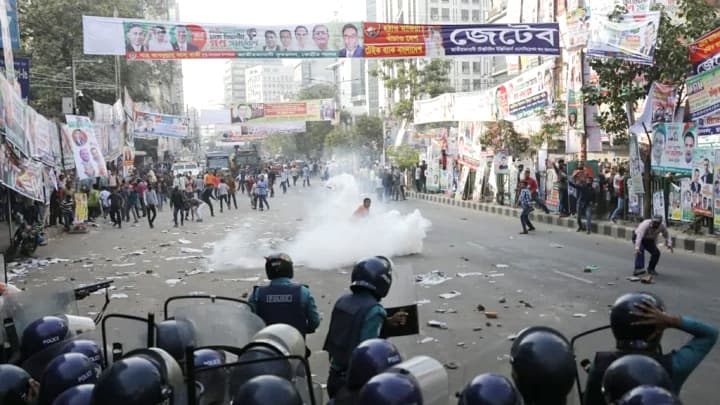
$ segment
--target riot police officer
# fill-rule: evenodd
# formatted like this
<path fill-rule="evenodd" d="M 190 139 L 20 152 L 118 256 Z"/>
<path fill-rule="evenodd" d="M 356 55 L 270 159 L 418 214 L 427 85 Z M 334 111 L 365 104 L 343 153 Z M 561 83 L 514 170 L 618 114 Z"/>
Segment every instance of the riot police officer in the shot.
<path fill-rule="evenodd" d="M 552 328 L 544 327 L 531 327 L 520 332 L 513 343 L 510 353 L 513 379 L 524 400 L 526 405 L 564 405 L 575 380 L 576 371 L 573 353 L 570 344 L 564 336 Z"/>
<path fill-rule="evenodd" d="M 320 322 L 320 316 L 314 299 L 308 287 L 291 281 L 294 274 L 294 266 L 291 258 L 287 254 L 279 253 L 266 257 L 265 269 L 267 277 L 271 280 L 269 286 L 255 286 L 248 301 L 255 313 L 269 325 L 280 323 L 288 324 L 296 328 L 304 337 L 316 330 Z"/>
<path fill-rule="evenodd" d="M 350 358 L 353 350 L 362 342 L 379 336 L 384 323 L 395 326 L 405 324 L 408 313 L 398 312 L 390 318 L 379 301 L 388 294 L 392 281 L 392 264 L 389 259 L 377 256 L 364 259 L 356 263 L 353 269 L 351 277 L 350 293 L 344 295 L 337 300 L 332 312 L 330 325 L 323 349 L 327 351 L 331 361 L 327 385 L 328 394 L 330 398 L 334 398 L 339 389 L 345 385 Z"/>
<path fill-rule="evenodd" d="M 672 393 L 660 387 L 650 386 L 640 386 L 627 393 L 616 405 L 682 405 L 681 401 Z"/>
<path fill-rule="evenodd" d="M 38 398 L 39 383 L 31 378 L 30 374 L 21 368 L 10 364 L 0 364 L 0 404 L 9 405 L 27 405 L 33 403 Z"/>
<path fill-rule="evenodd" d="M 504 376 L 490 373 L 486 373 L 475 377 L 463 390 L 459 395 L 458 405 L 482 405 L 486 404 L 501 405 L 522 405 L 522 398 L 520 394 L 512 384 L 509 379 Z"/>
<path fill-rule="evenodd" d="M 718 339 L 718 329 L 687 316 L 677 316 L 666 313 L 664 305 L 660 299 L 649 293 L 629 293 L 618 298 L 611 309 L 610 320 L 611 328 L 616 341 L 616 351 L 608 352 L 598 352 L 590 368 L 584 395 L 586 405 L 601 405 L 605 403 L 601 391 L 602 379 L 607 369 L 616 359 L 629 354 L 642 354 L 651 357 L 661 364 L 671 378 L 673 393 L 678 394 L 684 382 L 712 348 Z M 692 339 L 678 350 L 663 355 L 660 350 L 660 341 L 665 328 L 675 328 L 693 335 Z"/>
<path fill-rule="evenodd" d="M 38 403 L 41 405 L 49 405 L 61 394 L 65 391 L 77 385 L 91 384 L 96 383 L 98 375 L 96 365 L 86 355 L 79 353 L 66 353 L 57 357 L 49 363 L 43 374 L 40 382 L 39 399 Z"/>
<path fill-rule="evenodd" d="M 302 405 L 303 402 L 297 390 L 289 380 L 283 378 L 271 375 L 264 375 L 255 377 L 244 383 L 237 392 L 233 394 L 232 404 L 255 405 L 263 405 L 267 404 L 280 405 Z"/>
<path fill-rule="evenodd" d="M 671 386 L 670 377 L 662 366 L 656 361 L 650 357 L 644 355 L 630 354 L 622 357 L 614 361 L 607 369 L 603 378 L 603 385 L 602 389 L 605 399 L 608 404 L 614 404 L 624 396 L 628 392 L 637 387 L 645 385 L 655 386 L 670 390 Z"/>
<path fill-rule="evenodd" d="M 391 367 L 402 362 L 402 357 L 396 347 L 390 341 L 378 338 L 366 340 L 358 345 L 353 351 L 350 359 L 346 385 L 339 390 L 332 402 L 333 405 L 349 405 L 357 403 L 357 396 L 361 388 L 373 377 L 385 371 Z"/>
<path fill-rule="evenodd" d="M 91 405 L 92 401 L 92 393 L 94 388 L 94 384 L 83 384 L 67 389 L 52 402 L 52 405 Z"/>

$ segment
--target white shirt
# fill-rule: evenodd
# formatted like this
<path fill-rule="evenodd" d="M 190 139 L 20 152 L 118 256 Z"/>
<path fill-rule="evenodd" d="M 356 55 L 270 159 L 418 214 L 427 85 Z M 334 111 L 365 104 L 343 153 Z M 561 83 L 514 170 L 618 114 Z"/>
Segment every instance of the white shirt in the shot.
<path fill-rule="evenodd" d="M 110 205 L 110 203 L 109 198 L 111 194 L 108 190 L 105 190 L 101 191 L 99 196 L 103 207 L 109 207 Z"/>
<path fill-rule="evenodd" d="M 218 186 L 217 190 L 218 195 L 227 195 L 229 190 L 229 186 L 225 183 L 220 183 Z"/>
<path fill-rule="evenodd" d="M 148 42 L 148 50 L 151 51 L 173 51 L 172 44 L 169 42 L 158 42 L 158 41 L 154 39 Z"/>

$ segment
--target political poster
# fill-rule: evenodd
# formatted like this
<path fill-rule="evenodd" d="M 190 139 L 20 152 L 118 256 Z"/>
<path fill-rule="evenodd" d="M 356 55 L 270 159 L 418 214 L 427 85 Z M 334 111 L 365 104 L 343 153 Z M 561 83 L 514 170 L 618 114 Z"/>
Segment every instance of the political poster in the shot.
<path fill-rule="evenodd" d="M 17 0 L 2 0 L 5 1 L 5 8 L 7 17 L 9 33 L 10 33 L 10 41 L 12 49 L 16 50 L 20 50 L 20 34 L 18 22 L 17 7 Z M 2 44 L 0 42 L 0 48 L 2 48 Z"/>
<path fill-rule="evenodd" d="M 560 27 L 562 43 L 565 50 L 570 51 L 580 50 L 586 46 L 589 34 L 589 23 L 590 19 L 588 7 L 578 7 L 573 9 L 569 9 L 564 15 L 558 15 Z"/>
<path fill-rule="evenodd" d="M 690 175 L 693 168 L 693 161 L 694 151 L 696 147 L 697 133 L 697 129 L 692 123 L 664 123 L 666 124 L 657 125 L 653 128 L 651 162 L 651 167 L 654 172 L 671 172 L 679 174 Z"/>
<path fill-rule="evenodd" d="M 654 60 L 655 46 L 657 39 L 658 28 L 660 23 L 661 12 L 648 12 L 644 13 L 628 13 L 619 17 L 619 21 L 606 15 L 594 14 L 590 21 L 590 34 L 587 46 L 587 56 L 592 57 L 606 58 L 608 57 L 621 59 L 640 64 L 652 65 Z"/>
<path fill-rule="evenodd" d="M 62 167 L 66 170 L 75 168 L 75 157 L 72 146 L 71 147 L 72 142 L 70 142 L 70 130 L 66 124 L 61 124 L 61 140 L 60 144 L 62 152 Z"/>
<path fill-rule="evenodd" d="M 688 51 L 690 62 L 693 66 L 693 73 L 698 74 L 712 70 L 716 67 L 720 66 L 720 28 L 716 28 L 700 37 L 695 41 L 688 45 Z"/>
<path fill-rule="evenodd" d="M 413 116 L 415 124 L 422 124 L 427 123 L 453 121 L 454 119 L 451 115 L 454 109 L 455 104 L 452 99 L 453 94 L 449 93 L 446 93 L 430 99 L 416 100 L 413 102 L 414 114 Z"/>
<path fill-rule="evenodd" d="M 689 105 L 691 121 L 702 117 L 719 112 L 720 108 L 720 68 L 716 68 L 688 78 L 686 79 L 687 99 Z"/>
<path fill-rule="evenodd" d="M 461 201 L 463 200 L 465 188 L 469 174 L 470 170 L 469 166 L 462 166 L 460 177 L 457 184 L 457 188 L 454 196 L 454 200 Z"/>
<path fill-rule="evenodd" d="M 57 139 L 57 128 L 56 123 L 47 119 L 30 108 L 28 108 L 28 112 L 30 112 L 33 117 L 32 119 L 28 119 L 28 125 L 31 129 L 30 130 L 34 135 L 34 156 L 47 165 L 53 166 L 55 163 L 55 154 L 53 144 L 53 138 Z"/>
<path fill-rule="evenodd" d="M 166 136 L 170 137 L 183 138 L 187 136 L 189 123 L 187 117 L 148 112 L 138 111 L 134 111 L 134 135 L 140 137 L 145 137 Z"/>
<path fill-rule="evenodd" d="M 493 167 L 495 174 L 510 174 L 507 151 L 502 151 L 495 151 L 493 162 Z"/>
<path fill-rule="evenodd" d="M 655 191 L 652 196 L 652 206 L 653 216 L 660 216 L 665 218 L 665 208 L 664 195 L 663 191 Z"/>
<path fill-rule="evenodd" d="M 424 58 L 477 55 L 560 55 L 558 23 L 509 24 L 418 25 L 371 22 L 338 22 L 268 26 L 186 23 L 87 16 L 83 16 L 84 53 L 94 55 L 125 55 L 128 60 L 151 60 L 231 58 L 259 59 L 268 58 L 410 58 L 415 57 Z"/>
<path fill-rule="evenodd" d="M 632 187 L 627 187 L 630 194 L 645 194 L 643 179 L 644 165 L 640 157 L 637 136 L 631 134 L 629 138 L 629 173 L 632 180 Z"/>
<path fill-rule="evenodd" d="M 14 57 L 13 65 L 14 63 L 15 78 L 20 86 L 21 94 L 21 98 L 27 103 L 29 99 L 30 87 L 30 58 Z M 5 67 L 5 62 L 3 58 L 0 58 L 0 72 L 5 77 L 7 77 L 7 73 Z"/>
<path fill-rule="evenodd" d="M 18 93 L 13 88 L 12 84 L 0 75 L 0 92 L 4 113 L 2 117 L 2 125 L 0 127 L 0 133 L 4 134 L 6 140 L 25 156 L 30 156 L 29 144 L 25 135 L 26 127 L 26 106 Z"/>
<path fill-rule="evenodd" d="M 548 208 L 553 212 L 558 212 L 559 208 L 559 203 L 560 197 L 559 188 L 560 184 L 557 177 L 557 174 L 553 168 L 546 170 L 546 184 L 545 203 Z"/>
<path fill-rule="evenodd" d="M 64 134 L 71 149 L 74 158 L 76 169 L 76 174 L 79 180 L 92 179 L 96 177 L 107 177 L 106 163 L 95 135 L 93 123 L 88 117 L 73 115 L 66 115 L 66 123 L 67 130 Z"/>
<path fill-rule="evenodd" d="M 646 98 L 644 108 L 640 118 L 636 122 L 630 130 L 637 134 L 645 134 L 646 130 L 649 131 L 657 124 L 673 122 L 675 114 L 675 107 L 677 103 L 677 89 L 673 86 L 662 84 L 657 82 L 653 82 Z"/>
<path fill-rule="evenodd" d="M 216 126 L 224 141 L 240 141 L 249 137 L 260 138 L 275 134 L 292 134 L 306 132 L 306 121 L 334 121 L 338 114 L 335 102 L 331 99 L 320 99 L 295 102 L 273 103 L 254 103 L 233 105 L 230 111 L 232 126 L 220 125 Z"/>
<path fill-rule="evenodd" d="M 75 205 L 74 220 L 74 224 L 83 223 L 88 220 L 88 207 L 87 194 L 83 193 L 75 193 L 74 196 Z"/>
<path fill-rule="evenodd" d="M 714 168 L 715 170 L 713 186 L 714 204 L 714 213 L 713 217 L 714 229 L 716 233 L 720 233 L 720 149 L 715 150 L 714 161 Z"/>
<path fill-rule="evenodd" d="M 123 109 L 122 103 L 119 99 L 115 104 L 111 105 L 93 101 L 94 113 L 94 117 L 93 122 L 98 143 L 101 148 L 106 161 L 115 160 L 122 152 L 122 147 L 124 142 L 123 123 L 125 120 L 125 115 Z"/>
<path fill-rule="evenodd" d="M 707 149 L 695 148 L 693 155 L 693 168 L 690 186 L 693 213 L 697 216 L 712 216 L 713 210 L 713 195 L 714 175 L 713 168 L 715 157 L 715 151 L 711 149 Z"/>
<path fill-rule="evenodd" d="M 583 76 L 583 68 L 582 55 L 580 51 L 567 52 L 567 62 L 564 67 L 566 96 L 566 105 L 567 129 L 566 136 L 566 153 L 578 153 L 582 148 L 581 142 L 585 129 L 585 121 L 584 106 L 582 98 Z"/>
<path fill-rule="evenodd" d="M 42 164 L 14 153 L 8 145 L 4 144 L 0 144 L 0 183 L 28 198 L 38 201 L 45 201 L 44 197 L 42 175 Z"/>
<path fill-rule="evenodd" d="M 481 121 L 460 121 L 458 129 L 458 140 L 457 144 L 458 152 L 458 157 L 461 163 L 472 168 L 477 168 L 486 154 L 481 143 L 482 133 L 485 127 Z"/>
<path fill-rule="evenodd" d="M 668 212 L 668 216 L 670 220 L 677 221 L 681 221 L 682 219 L 681 192 L 679 188 L 676 190 L 672 190 L 669 194 L 669 204 L 670 206 Z"/>
<path fill-rule="evenodd" d="M 690 189 L 691 180 L 688 178 L 682 178 L 681 181 L 681 193 L 682 221 L 688 222 L 694 220 L 694 214 L 692 206 L 692 201 L 693 203 L 691 188 Z"/>

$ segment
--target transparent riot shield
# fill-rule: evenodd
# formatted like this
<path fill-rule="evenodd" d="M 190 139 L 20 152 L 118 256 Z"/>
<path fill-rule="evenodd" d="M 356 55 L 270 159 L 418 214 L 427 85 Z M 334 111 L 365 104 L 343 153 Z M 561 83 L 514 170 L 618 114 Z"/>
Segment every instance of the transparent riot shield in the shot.
<path fill-rule="evenodd" d="M 575 336 L 570 340 L 571 346 L 575 359 L 577 369 L 576 378 L 576 383 L 578 398 L 576 402 L 569 401 L 569 403 L 584 405 L 584 391 L 586 387 L 588 374 L 596 352 L 601 351 L 613 351 L 616 349 L 612 345 L 615 341 L 609 324 L 583 332 Z"/>
<path fill-rule="evenodd" d="M 213 346 L 197 348 L 188 348 L 186 355 L 188 359 L 186 373 L 186 383 L 190 403 L 196 405 L 232 404 L 234 397 L 244 383 L 255 377 L 262 375 L 274 375 L 288 380 L 294 385 L 304 404 L 322 404 L 322 390 L 319 384 L 313 384 L 309 364 L 306 358 L 299 356 L 283 356 L 270 344 L 255 342 L 240 349 L 221 346 Z M 200 367 L 194 367 L 193 350 L 206 349 L 224 351 L 226 360 L 224 364 Z"/>
<path fill-rule="evenodd" d="M 251 311 L 251 307 L 244 301 L 232 298 L 207 295 L 195 295 L 171 297 L 167 300 L 164 307 L 165 319 L 185 320 L 191 324 L 195 335 L 195 345 L 200 346 L 217 346 L 242 347 L 249 343 L 253 336 L 265 326 L 264 321 Z"/>
<path fill-rule="evenodd" d="M 150 313 L 147 318 L 140 317 L 122 314 L 108 314 L 104 316 L 101 322 L 101 328 L 104 358 L 104 362 L 108 366 L 124 356 L 128 352 L 138 349 L 150 348 L 155 346 L 156 328 L 154 318 L 154 314 Z"/>
<path fill-rule="evenodd" d="M 58 284 L 38 286 L 20 293 L 5 296 L 2 311 L 2 316 L 3 320 L 12 319 L 18 336 L 21 336 L 26 326 L 37 319 L 47 316 L 54 315 L 77 315 L 79 312 L 74 289 L 72 285 L 66 283 Z"/>

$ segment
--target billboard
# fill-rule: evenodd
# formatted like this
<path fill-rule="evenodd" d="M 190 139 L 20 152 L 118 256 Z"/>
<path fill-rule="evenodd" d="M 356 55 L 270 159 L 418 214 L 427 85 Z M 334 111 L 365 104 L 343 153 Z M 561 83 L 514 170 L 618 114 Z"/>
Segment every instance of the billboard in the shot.
<path fill-rule="evenodd" d="M 306 121 L 335 121 L 338 113 L 334 99 L 319 99 L 294 102 L 268 103 L 245 103 L 232 106 L 230 110 L 231 125 L 216 125 L 222 140 L 232 142 L 256 139 L 275 134 L 290 134 L 306 132 Z"/>
<path fill-rule="evenodd" d="M 143 137 L 162 136 L 185 138 L 188 134 L 188 121 L 187 117 L 178 116 L 139 111 L 134 111 L 134 132 L 135 136 Z"/>
<path fill-rule="evenodd" d="M 27 103 L 29 99 L 30 83 L 30 58 L 14 57 L 14 63 L 15 77 L 20 86 L 21 94 L 21 98 Z M 5 77 L 7 77 L 4 58 L 0 58 L 0 72 Z"/>

